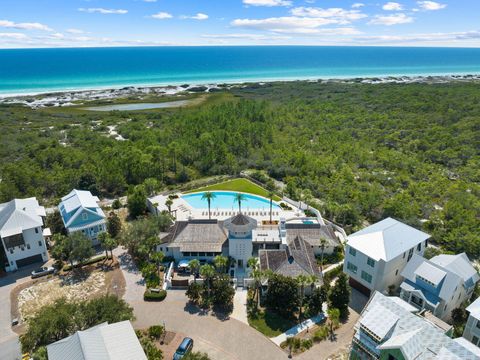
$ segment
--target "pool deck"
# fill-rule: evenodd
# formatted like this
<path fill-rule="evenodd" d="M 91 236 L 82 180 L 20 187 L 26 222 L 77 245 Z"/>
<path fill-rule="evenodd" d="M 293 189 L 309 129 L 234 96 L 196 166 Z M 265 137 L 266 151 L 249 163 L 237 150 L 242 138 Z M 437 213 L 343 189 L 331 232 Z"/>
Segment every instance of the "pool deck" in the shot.
<path fill-rule="evenodd" d="M 208 219 L 209 215 L 207 206 L 203 209 L 195 209 L 186 201 L 181 197 L 182 193 L 177 193 L 178 197 L 177 199 L 173 199 L 173 203 L 171 207 L 171 211 L 177 220 L 200 219 Z M 270 212 L 269 205 L 261 209 L 251 208 L 246 205 L 245 203 L 242 207 L 242 213 L 259 221 L 270 219 Z M 229 208 L 211 208 L 211 219 L 225 220 L 239 213 L 238 207 L 233 206 Z M 280 218 L 291 219 L 305 216 L 303 212 L 297 208 L 293 208 L 292 210 L 284 210 L 280 208 L 277 208 L 272 210 L 272 218 L 276 220 Z M 158 195 L 148 199 L 152 208 L 156 208 L 158 212 L 168 210 L 164 203 L 168 200 L 168 195 Z M 156 203 L 156 207 L 152 205 Z"/>

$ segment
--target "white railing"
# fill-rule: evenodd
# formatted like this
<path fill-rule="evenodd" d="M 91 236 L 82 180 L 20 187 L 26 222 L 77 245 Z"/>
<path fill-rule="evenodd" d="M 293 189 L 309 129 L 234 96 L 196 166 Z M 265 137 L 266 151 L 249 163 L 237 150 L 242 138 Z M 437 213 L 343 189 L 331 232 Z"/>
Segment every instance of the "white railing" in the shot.
<path fill-rule="evenodd" d="M 298 208 L 301 210 L 308 210 L 314 213 L 316 216 L 318 220 L 321 225 L 325 225 L 325 222 L 319 210 L 310 206 L 303 202 L 301 202 L 295 201 L 284 196 L 282 200 Z"/>
<path fill-rule="evenodd" d="M 173 271 L 174 262 L 171 262 L 168 268 L 168 270 L 164 275 L 163 283 L 162 288 L 164 290 L 168 290 L 166 289 L 171 288 L 171 283 Z"/>

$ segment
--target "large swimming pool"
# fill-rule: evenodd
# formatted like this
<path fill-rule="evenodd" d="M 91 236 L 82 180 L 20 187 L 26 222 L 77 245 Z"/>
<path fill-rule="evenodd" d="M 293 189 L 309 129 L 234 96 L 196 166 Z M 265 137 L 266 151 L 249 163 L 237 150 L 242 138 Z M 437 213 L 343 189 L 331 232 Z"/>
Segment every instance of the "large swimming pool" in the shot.
<path fill-rule="evenodd" d="M 234 210 L 238 209 L 238 204 L 235 200 L 236 192 L 220 191 L 214 191 L 215 197 L 211 202 L 211 209 L 230 209 Z M 245 198 L 242 202 L 242 209 L 248 210 L 249 209 L 260 209 L 269 210 L 270 204 L 270 200 L 262 197 L 249 194 L 244 194 Z M 189 205 L 196 209 L 204 209 L 208 208 L 207 200 L 201 198 L 205 192 L 200 192 L 196 193 L 188 194 L 181 196 Z M 281 209 L 278 205 L 273 202 L 273 209 Z"/>

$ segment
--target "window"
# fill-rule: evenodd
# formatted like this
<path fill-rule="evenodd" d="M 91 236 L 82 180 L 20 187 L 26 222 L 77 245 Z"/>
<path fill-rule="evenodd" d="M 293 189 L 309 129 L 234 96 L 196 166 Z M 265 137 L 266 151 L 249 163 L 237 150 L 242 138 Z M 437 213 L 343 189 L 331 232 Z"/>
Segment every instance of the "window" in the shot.
<path fill-rule="evenodd" d="M 373 282 L 372 281 L 372 275 L 371 275 L 368 273 L 364 271 L 362 271 L 361 276 L 361 278 L 369 283 Z"/>
<path fill-rule="evenodd" d="M 23 251 L 26 249 L 22 246 L 21 249 Z"/>
<path fill-rule="evenodd" d="M 417 246 L 417 251 L 421 251 L 421 244 L 420 242 Z"/>
<path fill-rule="evenodd" d="M 480 320 L 478 320 L 476 324 L 476 327 L 480 329 Z"/>
<path fill-rule="evenodd" d="M 403 258 L 405 258 L 406 254 L 406 252 L 403 253 Z"/>
<path fill-rule="evenodd" d="M 10 253 L 13 254 L 14 252 L 13 248 L 10 248 Z"/>
<path fill-rule="evenodd" d="M 367 264 L 371 267 L 373 268 L 375 265 L 375 261 L 372 259 L 368 257 L 367 260 Z"/>
<path fill-rule="evenodd" d="M 199 251 L 198 256 L 203 257 L 205 256 L 205 252 L 200 252 Z"/>
<path fill-rule="evenodd" d="M 356 266 L 353 264 L 349 262 L 347 262 L 347 269 L 351 272 L 355 274 L 357 273 L 357 266 Z"/>
<path fill-rule="evenodd" d="M 37 228 L 35 228 L 35 233 L 39 234 L 37 233 L 39 233 L 39 229 Z"/>
<path fill-rule="evenodd" d="M 88 214 L 86 213 L 82 213 L 82 218 L 83 220 L 87 220 L 88 218 Z"/>
<path fill-rule="evenodd" d="M 399 360 L 391 354 L 388 355 L 388 360 Z"/>
<path fill-rule="evenodd" d="M 356 256 L 356 249 L 355 249 L 351 247 L 349 247 L 349 254 L 353 256 Z"/>
<path fill-rule="evenodd" d="M 30 244 L 27 244 L 27 249 L 30 249 Z"/>
<path fill-rule="evenodd" d="M 41 248 L 42 244 L 42 241 L 38 241 L 38 244 Z"/>
<path fill-rule="evenodd" d="M 163 247 L 160 247 L 160 251 L 163 252 Z"/>
<path fill-rule="evenodd" d="M 425 240 L 424 244 L 424 248 L 427 248 L 428 244 L 428 240 L 429 239 Z"/>
<path fill-rule="evenodd" d="M 395 273 L 396 277 L 398 274 L 399 270 L 397 269 Z"/>
<path fill-rule="evenodd" d="M 407 257 L 407 262 L 410 260 L 413 255 L 414 248 L 413 248 L 409 250 L 408 259 Z"/>
<path fill-rule="evenodd" d="M 473 336 L 472 339 L 472 343 L 478 346 L 479 344 L 479 338 L 477 336 Z"/>

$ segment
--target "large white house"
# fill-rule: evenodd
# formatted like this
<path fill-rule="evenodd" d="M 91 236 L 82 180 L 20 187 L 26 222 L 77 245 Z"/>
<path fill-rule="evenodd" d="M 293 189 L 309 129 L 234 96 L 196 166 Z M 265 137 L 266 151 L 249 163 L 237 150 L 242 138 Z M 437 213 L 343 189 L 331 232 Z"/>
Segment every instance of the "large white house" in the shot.
<path fill-rule="evenodd" d="M 479 276 L 476 270 L 471 264 L 466 254 L 463 253 L 458 255 L 442 255 L 436 256 L 429 260 L 417 255 L 413 255 L 412 259 L 406 266 L 401 274 L 405 279 L 400 286 L 401 290 L 400 297 L 407 302 L 419 309 L 425 309 L 430 311 L 437 317 L 450 322 L 452 310 L 459 307 L 466 301 L 470 299 L 476 284 L 479 280 Z"/>
<path fill-rule="evenodd" d="M 67 195 L 63 197 L 61 202 L 58 207 L 66 229 L 69 234 L 75 232 L 80 231 L 90 239 L 92 240 L 93 245 L 98 245 L 98 235 L 101 233 L 106 231 L 106 216 L 98 204 L 99 200 L 98 197 L 92 195 L 90 191 L 78 190 L 74 189 Z"/>
<path fill-rule="evenodd" d="M 23 199 L 14 199 L 6 203 L 0 204 L 0 237 L 4 252 L 6 256 L 5 271 L 14 271 L 21 267 L 38 262 L 47 262 L 48 256 L 44 235 L 48 237 L 50 229 L 43 229 L 44 226 L 45 208 L 40 205 L 35 197 Z"/>
<path fill-rule="evenodd" d="M 463 332 L 463 337 L 478 347 L 480 347 L 480 298 L 477 298 L 474 302 L 469 305 L 466 309 L 469 315 L 468 319 Z"/>
<path fill-rule="evenodd" d="M 430 235 L 394 219 L 387 218 L 348 236 L 345 252 L 344 271 L 349 277 L 350 285 L 368 296 L 375 290 L 385 292 L 391 285 L 398 287 L 402 281 L 401 272 L 414 254 L 423 255 Z"/>

